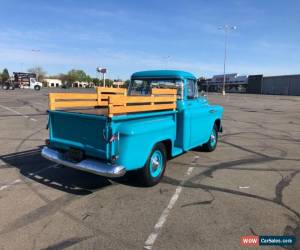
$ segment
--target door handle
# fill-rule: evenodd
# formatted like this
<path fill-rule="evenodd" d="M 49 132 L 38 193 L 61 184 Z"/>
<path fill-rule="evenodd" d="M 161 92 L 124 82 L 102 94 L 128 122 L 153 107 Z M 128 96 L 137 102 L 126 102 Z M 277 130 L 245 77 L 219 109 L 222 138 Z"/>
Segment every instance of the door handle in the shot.
<path fill-rule="evenodd" d="M 212 109 L 208 111 L 210 112 L 208 113 L 215 113 L 216 111 L 217 110 Z"/>

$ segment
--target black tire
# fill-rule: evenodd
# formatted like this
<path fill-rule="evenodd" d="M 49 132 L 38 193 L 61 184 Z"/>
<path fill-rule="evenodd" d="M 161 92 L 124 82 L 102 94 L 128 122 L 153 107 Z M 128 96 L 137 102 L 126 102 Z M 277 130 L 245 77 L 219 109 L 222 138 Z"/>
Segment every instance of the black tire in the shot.
<path fill-rule="evenodd" d="M 9 90 L 14 90 L 14 86 L 9 86 Z"/>
<path fill-rule="evenodd" d="M 34 90 L 38 91 L 42 88 L 38 85 L 36 85 L 35 87 L 34 85 Z"/>
<path fill-rule="evenodd" d="M 148 187 L 153 186 L 159 183 L 163 176 L 165 171 L 167 158 L 167 154 L 166 149 L 163 143 L 157 143 L 153 148 L 144 167 L 137 172 L 139 180 L 139 181 L 143 186 L 147 186 Z M 158 162 L 158 166 L 153 164 L 157 164 Z"/>
<path fill-rule="evenodd" d="M 216 123 L 213 128 L 210 136 L 209 139 L 206 143 L 202 145 L 202 151 L 209 152 L 211 152 L 215 150 L 217 146 L 218 140 L 218 129 L 216 125 Z"/>
<path fill-rule="evenodd" d="M 8 90 L 9 88 L 10 87 L 6 84 L 5 84 L 2 86 L 3 90 Z"/>

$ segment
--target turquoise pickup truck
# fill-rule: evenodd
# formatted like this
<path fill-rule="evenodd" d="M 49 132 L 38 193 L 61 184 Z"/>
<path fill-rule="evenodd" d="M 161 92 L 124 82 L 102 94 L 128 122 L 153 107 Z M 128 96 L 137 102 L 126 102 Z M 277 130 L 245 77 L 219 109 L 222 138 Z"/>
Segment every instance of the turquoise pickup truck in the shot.
<path fill-rule="evenodd" d="M 211 152 L 215 150 L 218 140 L 218 133 L 222 131 L 222 121 L 223 107 L 209 104 L 206 99 L 198 96 L 197 82 L 195 76 L 187 72 L 171 70 L 153 70 L 137 72 L 132 75 L 130 84 L 123 97 L 108 97 L 106 108 L 97 107 L 97 101 L 84 103 L 91 108 L 80 109 L 76 107 L 84 104 L 76 104 L 74 109 L 68 109 L 50 108 L 48 121 L 49 137 L 46 141 L 46 145 L 42 150 L 42 156 L 54 162 L 73 168 L 107 177 L 120 177 L 131 171 L 138 173 L 137 178 L 146 186 L 152 186 L 159 183 L 164 174 L 167 160 L 201 145 L 202 150 Z M 129 112 L 135 110 L 128 104 L 128 114 L 108 115 L 107 110 L 112 108 L 112 100 L 120 102 L 116 112 L 120 112 L 126 108 L 121 101 L 127 98 L 134 100 L 143 100 L 147 101 L 150 97 L 153 89 L 169 89 L 174 90 L 174 107 L 168 104 L 161 105 L 163 98 L 159 96 L 157 107 L 166 107 L 155 110 L 153 103 L 148 104 L 149 109 L 141 112 L 143 106 L 137 106 L 137 112 Z M 96 98 L 96 94 L 74 94 L 73 99 L 88 98 L 81 95 L 88 95 L 92 98 Z"/>

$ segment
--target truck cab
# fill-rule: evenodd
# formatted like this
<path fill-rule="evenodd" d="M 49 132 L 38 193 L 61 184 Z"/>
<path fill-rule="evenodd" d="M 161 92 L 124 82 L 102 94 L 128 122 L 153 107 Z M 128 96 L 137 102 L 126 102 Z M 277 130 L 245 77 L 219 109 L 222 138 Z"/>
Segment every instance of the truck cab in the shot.
<path fill-rule="evenodd" d="M 128 89 L 128 95 L 149 95 L 152 88 L 177 88 L 177 135 L 173 146 L 180 148 L 183 152 L 207 142 L 211 132 L 213 123 L 216 122 L 220 130 L 221 128 L 221 120 L 216 118 L 215 113 L 222 113 L 223 108 L 219 106 L 214 106 L 209 104 L 206 98 L 199 96 L 197 81 L 196 77 L 192 74 L 184 71 L 166 70 L 156 70 L 152 71 L 145 71 L 134 73 L 131 78 L 131 82 Z"/>
<path fill-rule="evenodd" d="M 207 99 L 198 96 L 196 77 L 192 74 L 184 71 L 170 70 L 139 71 L 133 74 L 127 90 L 103 88 L 103 95 L 97 90 L 98 95 L 90 95 L 90 98 L 97 98 L 97 102 L 85 102 L 86 105 L 104 105 L 104 108 L 78 109 L 83 102 L 68 103 L 64 101 L 55 103 L 55 95 L 50 96 L 49 126 L 49 137 L 42 151 L 44 157 L 59 164 L 109 177 L 118 177 L 133 171 L 137 172 L 139 180 L 146 186 L 151 186 L 157 184 L 163 176 L 167 160 L 200 145 L 204 151 L 214 151 L 217 145 L 218 133 L 222 131 L 222 121 L 223 107 L 209 104 Z M 89 97 L 76 94 L 72 97 L 56 94 L 57 99 L 77 99 L 81 97 L 85 100 Z M 124 93 L 119 96 L 107 94 L 110 92 Z M 68 107 L 74 106 L 72 110 L 62 109 L 64 105 Z"/>
<path fill-rule="evenodd" d="M 40 90 L 42 87 L 42 83 L 37 81 L 35 78 L 30 78 L 29 81 L 29 86 L 27 88 L 33 89 L 36 90 Z"/>

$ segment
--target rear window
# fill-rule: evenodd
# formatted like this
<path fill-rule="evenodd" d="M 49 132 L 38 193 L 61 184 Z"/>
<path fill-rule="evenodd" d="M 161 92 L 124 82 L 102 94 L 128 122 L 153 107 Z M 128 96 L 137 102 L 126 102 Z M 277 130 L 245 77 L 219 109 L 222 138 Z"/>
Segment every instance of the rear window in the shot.
<path fill-rule="evenodd" d="M 141 96 L 150 95 L 151 93 L 151 89 L 154 88 L 160 88 L 167 89 L 165 88 L 173 89 L 177 89 L 177 99 L 182 99 L 182 94 L 183 96 L 182 90 L 183 84 L 183 80 L 177 79 L 132 79 L 130 85 L 128 92 L 128 95 L 135 96 Z"/>

